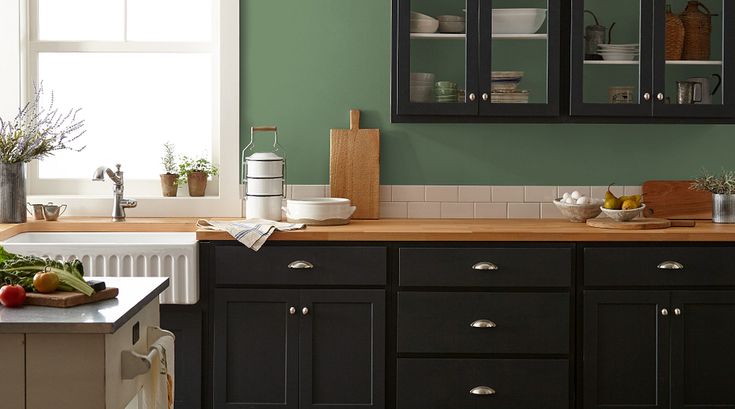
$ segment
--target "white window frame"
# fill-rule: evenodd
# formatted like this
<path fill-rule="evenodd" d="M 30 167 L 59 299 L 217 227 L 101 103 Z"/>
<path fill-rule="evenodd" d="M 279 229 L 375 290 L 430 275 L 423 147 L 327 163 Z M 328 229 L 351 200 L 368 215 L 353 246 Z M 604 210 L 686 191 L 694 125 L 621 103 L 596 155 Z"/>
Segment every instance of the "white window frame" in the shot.
<path fill-rule="evenodd" d="M 18 17 L 16 41 L 0 40 L 0 52 L 15 46 L 18 57 L 18 80 L 0 82 L 0 90 L 11 89 L 17 85 L 17 98 L 0 97 L 0 108 L 25 100 L 32 92 L 37 73 L 37 57 L 39 52 L 71 51 L 91 52 L 210 52 L 213 56 L 213 79 L 214 83 L 212 161 L 220 167 L 220 174 L 209 181 L 206 197 L 196 198 L 184 195 L 176 198 L 162 198 L 161 193 L 135 197 L 138 201 L 138 208 L 128 210 L 128 217 L 239 217 L 242 213 L 239 173 L 239 0 L 212 0 L 214 33 L 211 43 L 129 42 L 98 42 L 94 41 L 72 42 L 37 41 L 33 36 L 38 32 L 34 26 L 36 19 L 29 18 L 37 9 L 37 0 L 4 0 L 0 13 L 13 9 Z M 68 216 L 106 216 L 111 213 L 112 199 L 112 183 L 107 181 L 102 184 L 89 181 L 38 178 L 38 162 L 33 160 L 27 168 L 27 188 L 29 201 L 36 202 L 54 201 L 69 204 Z M 152 192 L 151 185 L 157 185 L 158 181 L 139 181 L 127 179 L 125 189 L 146 188 L 147 193 Z M 90 172 L 100 164 L 111 167 L 115 164 L 89 163 Z M 122 171 L 135 165 L 123 163 Z M 0 66 L 0 73 L 5 73 L 4 66 Z"/>

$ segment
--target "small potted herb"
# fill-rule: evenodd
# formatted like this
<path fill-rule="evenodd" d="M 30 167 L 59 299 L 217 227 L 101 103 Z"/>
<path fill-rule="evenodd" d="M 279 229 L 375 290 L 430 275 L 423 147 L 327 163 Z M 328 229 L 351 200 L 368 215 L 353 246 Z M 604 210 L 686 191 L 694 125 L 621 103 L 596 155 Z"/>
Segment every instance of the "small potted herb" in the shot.
<path fill-rule="evenodd" d="M 205 158 L 194 159 L 183 155 L 180 161 L 179 166 L 179 183 L 188 183 L 189 195 L 193 197 L 199 197 L 204 196 L 207 184 L 208 176 L 213 176 L 218 174 L 218 168 Z"/>
<path fill-rule="evenodd" d="M 163 150 L 162 163 L 165 173 L 161 174 L 160 178 L 163 197 L 176 197 L 177 195 L 179 174 L 176 171 L 177 166 L 174 154 L 175 147 L 173 143 L 167 141 L 163 146 Z"/>
<path fill-rule="evenodd" d="M 711 192 L 713 201 L 712 215 L 714 223 L 735 223 L 735 171 L 727 171 L 723 170 L 719 175 L 713 174 L 703 169 L 702 174 L 691 184 L 690 189 L 694 190 Z"/>

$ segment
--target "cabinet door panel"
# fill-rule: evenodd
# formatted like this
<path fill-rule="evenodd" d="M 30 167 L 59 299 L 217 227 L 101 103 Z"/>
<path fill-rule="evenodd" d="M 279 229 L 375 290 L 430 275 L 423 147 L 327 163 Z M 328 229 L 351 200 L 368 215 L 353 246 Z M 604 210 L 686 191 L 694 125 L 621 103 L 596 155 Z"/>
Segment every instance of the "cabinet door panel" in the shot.
<path fill-rule="evenodd" d="M 587 291 L 584 295 L 584 322 L 583 361 L 584 409 L 614 408 L 618 409 L 633 408 L 668 409 L 669 315 L 663 317 L 661 310 L 668 307 L 669 294 L 665 292 L 645 292 L 627 291 L 623 292 Z"/>
<path fill-rule="evenodd" d="M 672 307 L 682 312 L 672 317 L 672 409 L 697 408 L 735 408 L 735 292 L 674 292 L 672 299 Z"/>
<path fill-rule="evenodd" d="M 193 306 L 185 305 L 161 305 L 160 310 L 161 327 L 173 332 L 176 338 L 175 376 L 176 380 L 175 405 L 176 409 L 199 409 L 202 404 L 201 390 L 202 386 L 202 311 L 198 305 Z"/>
<path fill-rule="evenodd" d="M 214 397 L 215 407 L 241 408 L 298 409 L 298 315 L 289 314 L 290 307 L 298 307 L 298 290 L 216 290 L 215 303 L 215 322 Z"/>
<path fill-rule="evenodd" d="M 301 409 L 328 408 L 332 409 L 367 408 L 380 409 L 384 407 L 385 317 L 384 290 L 324 290 L 301 291 L 301 308 L 309 308 L 308 313 L 300 317 L 300 353 Z"/>

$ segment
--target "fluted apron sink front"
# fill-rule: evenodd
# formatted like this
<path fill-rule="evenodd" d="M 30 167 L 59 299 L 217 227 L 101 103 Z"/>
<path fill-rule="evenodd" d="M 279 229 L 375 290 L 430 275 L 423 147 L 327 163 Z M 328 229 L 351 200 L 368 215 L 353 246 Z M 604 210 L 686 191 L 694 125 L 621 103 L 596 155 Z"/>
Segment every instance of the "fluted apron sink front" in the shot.
<path fill-rule="evenodd" d="M 46 257 L 60 260 L 77 259 L 82 260 L 86 277 L 169 277 L 170 287 L 160 295 L 160 302 L 164 304 L 195 304 L 199 298 L 199 283 L 197 242 L 195 232 L 158 233 L 112 232 L 45 232 L 43 233 L 21 233 L 5 241 L 2 246 L 13 253 Z"/>

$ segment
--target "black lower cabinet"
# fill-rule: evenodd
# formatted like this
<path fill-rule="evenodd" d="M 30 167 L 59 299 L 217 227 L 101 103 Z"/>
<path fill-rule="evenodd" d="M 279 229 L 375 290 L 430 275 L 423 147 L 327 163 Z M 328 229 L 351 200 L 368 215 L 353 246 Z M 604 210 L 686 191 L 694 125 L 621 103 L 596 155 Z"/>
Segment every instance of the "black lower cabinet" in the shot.
<path fill-rule="evenodd" d="M 712 292 L 682 291 L 672 293 L 671 338 L 671 354 L 672 358 L 671 379 L 671 409 L 694 409 L 707 408 L 730 409 L 735 408 L 735 292 Z"/>
<path fill-rule="evenodd" d="M 584 409 L 660 408 L 669 409 L 735 408 L 735 293 L 723 291 L 588 291 L 584 292 L 584 376 L 581 380 L 584 390 Z"/>
<path fill-rule="evenodd" d="M 385 290 L 316 290 L 216 289 L 215 293 L 214 344 L 214 408 L 322 408 L 339 409 L 366 408 L 383 409 L 385 388 Z"/>
<path fill-rule="evenodd" d="M 173 332 L 176 338 L 175 363 L 175 377 L 176 381 L 175 400 L 175 409 L 200 409 L 202 405 L 202 359 L 203 313 L 199 305 L 160 305 L 160 319 L 161 327 Z"/>

